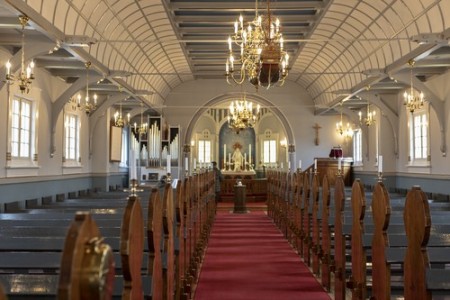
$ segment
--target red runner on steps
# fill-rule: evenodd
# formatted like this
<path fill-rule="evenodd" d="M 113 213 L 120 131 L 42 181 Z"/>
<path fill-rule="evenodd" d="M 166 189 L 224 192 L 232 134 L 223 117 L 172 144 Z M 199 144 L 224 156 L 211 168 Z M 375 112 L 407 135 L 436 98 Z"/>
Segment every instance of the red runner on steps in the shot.
<path fill-rule="evenodd" d="M 331 299 L 323 289 L 287 242 L 268 216 L 261 212 L 254 212 L 247 214 L 231 214 L 227 212 L 218 212 L 209 241 L 194 299 L 198 300 L 243 299 L 249 300 L 254 299 Z"/>

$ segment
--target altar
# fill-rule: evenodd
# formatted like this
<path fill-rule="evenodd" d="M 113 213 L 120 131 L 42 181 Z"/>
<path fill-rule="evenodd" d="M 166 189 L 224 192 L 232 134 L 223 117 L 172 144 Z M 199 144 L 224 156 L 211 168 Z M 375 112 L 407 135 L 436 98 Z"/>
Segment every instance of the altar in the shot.
<path fill-rule="evenodd" d="M 256 177 L 256 172 L 253 170 L 244 170 L 238 171 L 226 170 L 222 170 L 222 175 L 223 175 L 225 179 L 252 179 Z"/>

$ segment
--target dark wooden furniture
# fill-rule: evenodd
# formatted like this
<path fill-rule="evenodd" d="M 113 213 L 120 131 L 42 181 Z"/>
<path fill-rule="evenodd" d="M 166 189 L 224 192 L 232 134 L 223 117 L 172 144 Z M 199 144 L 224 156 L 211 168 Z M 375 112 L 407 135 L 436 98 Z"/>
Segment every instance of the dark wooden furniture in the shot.
<path fill-rule="evenodd" d="M 339 165 L 338 159 L 330 158 L 317 158 L 317 169 L 319 177 L 319 182 L 322 183 L 324 175 L 328 176 L 328 181 L 331 186 L 334 186 L 338 172 L 338 163 Z M 345 186 L 351 186 L 353 181 L 352 174 L 352 162 L 346 160 L 342 160 L 342 173 Z"/>
<path fill-rule="evenodd" d="M 234 188 L 234 208 L 233 212 L 236 213 L 245 213 L 247 212 L 246 205 L 246 186 L 244 185 L 235 185 Z"/>

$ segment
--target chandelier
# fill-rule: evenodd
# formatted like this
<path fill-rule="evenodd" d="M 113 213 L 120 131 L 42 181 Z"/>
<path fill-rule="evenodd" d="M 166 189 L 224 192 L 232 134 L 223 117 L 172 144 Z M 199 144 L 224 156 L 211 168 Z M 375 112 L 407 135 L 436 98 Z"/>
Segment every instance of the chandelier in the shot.
<path fill-rule="evenodd" d="M 360 124 L 365 124 L 366 126 L 370 126 L 375 123 L 375 118 L 376 112 L 375 110 L 371 111 L 370 110 L 370 104 L 368 100 L 367 103 L 367 110 L 366 115 L 363 119 L 362 114 L 362 113 L 360 110 L 359 113 L 358 112 Z M 368 90 L 370 89 L 370 85 L 367 89 Z"/>
<path fill-rule="evenodd" d="M 363 112 L 359 111 L 359 120 L 362 125 L 363 123 L 367 126 L 370 126 L 375 123 L 375 117 L 376 113 L 374 109 L 374 111 L 370 111 L 370 105 L 368 102 L 367 107 L 366 117 L 362 118 L 362 113 Z"/>
<path fill-rule="evenodd" d="M 230 79 L 237 84 L 242 84 L 246 78 L 256 87 L 261 86 L 269 88 L 274 84 L 278 82 L 283 84 L 288 74 L 289 56 L 284 47 L 284 42 L 280 28 L 280 23 L 279 19 L 274 20 L 271 16 L 270 11 L 270 0 L 268 0 L 267 9 L 267 16 L 262 16 L 258 15 L 257 0 L 255 7 L 255 17 L 253 21 L 249 22 L 247 27 L 244 27 L 244 21 L 241 14 L 239 20 L 234 22 L 234 35 L 228 38 L 229 55 L 226 62 L 226 74 L 227 82 L 230 83 Z M 240 61 L 241 65 L 240 70 L 235 70 L 235 59 L 233 53 L 233 42 L 240 50 Z"/>
<path fill-rule="evenodd" d="M 120 102 L 119 105 L 119 110 L 114 113 L 114 126 L 123 128 L 125 126 L 130 123 L 130 113 L 127 114 L 127 118 L 128 119 L 124 120 L 122 112 L 122 102 Z M 119 93 L 122 93 L 122 87 L 119 85 L 118 87 Z M 126 97 L 125 100 L 127 99 Z"/>
<path fill-rule="evenodd" d="M 122 103 L 120 103 L 120 109 L 114 113 L 114 126 L 118 127 L 122 127 L 122 128 L 128 124 L 129 124 L 130 120 L 130 113 L 127 114 L 127 119 L 125 120 L 122 115 Z"/>
<path fill-rule="evenodd" d="M 146 134 L 148 129 L 148 124 L 146 121 L 144 124 L 143 119 L 143 104 L 141 101 L 141 112 L 140 119 L 140 123 L 139 127 L 135 121 L 133 128 L 134 133 L 140 136 Z"/>
<path fill-rule="evenodd" d="M 32 82 L 35 78 L 33 73 L 34 65 L 33 59 L 27 67 L 25 67 L 25 27 L 30 19 L 26 16 L 21 15 L 19 18 L 20 23 L 22 27 L 22 37 L 21 42 L 22 46 L 21 61 L 21 69 L 20 73 L 17 77 L 11 74 L 11 68 L 12 66 L 9 60 L 6 64 L 6 81 L 10 84 L 12 84 L 12 81 L 17 81 L 19 85 L 19 88 L 22 93 L 29 93 Z"/>
<path fill-rule="evenodd" d="M 348 122 L 345 128 L 343 124 L 342 109 L 342 102 L 341 104 L 340 121 L 336 123 L 336 130 L 338 134 L 347 138 L 347 137 L 351 137 L 353 135 L 352 130 L 349 123 Z M 345 133 L 345 137 L 344 135 Z"/>
<path fill-rule="evenodd" d="M 254 109 L 252 101 L 247 101 L 244 94 L 244 98 L 241 100 L 236 100 L 231 102 L 229 109 L 228 120 L 228 124 L 229 128 L 234 129 L 238 135 L 240 131 L 246 128 L 253 128 L 259 119 L 260 115 L 260 106 L 258 103 Z"/>
<path fill-rule="evenodd" d="M 91 65 L 91 64 L 90 60 L 85 63 L 86 71 L 86 91 L 85 102 L 81 104 L 81 96 L 82 95 L 78 94 L 78 106 L 80 109 L 85 111 L 87 115 L 88 115 L 97 109 L 97 98 L 98 98 L 96 94 L 93 95 L 93 101 L 90 101 L 89 92 L 89 69 Z"/>
<path fill-rule="evenodd" d="M 408 61 L 411 71 L 410 78 L 410 94 L 406 90 L 405 92 L 403 96 L 404 96 L 404 104 L 408 110 L 412 113 L 417 109 L 419 109 L 423 107 L 424 103 L 424 95 L 421 91 L 418 95 L 415 91 L 413 87 L 413 72 L 412 70 L 415 63 L 416 62 L 412 59 Z"/>

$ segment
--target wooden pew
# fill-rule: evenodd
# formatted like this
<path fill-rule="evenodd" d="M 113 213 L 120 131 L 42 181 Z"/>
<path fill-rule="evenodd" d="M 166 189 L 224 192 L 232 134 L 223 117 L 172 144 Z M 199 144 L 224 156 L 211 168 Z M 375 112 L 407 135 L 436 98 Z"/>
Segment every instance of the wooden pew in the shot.
<path fill-rule="evenodd" d="M 154 188 L 152 191 L 148 210 L 147 227 L 147 241 L 149 250 L 148 257 L 148 271 L 152 279 L 152 300 L 159 300 L 163 299 L 163 266 L 161 246 L 162 242 L 163 210 L 162 200 L 158 189 Z"/>
<path fill-rule="evenodd" d="M 301 228 L 302 236 L 302 249 L 301 254 L 305 263 L 309 266 L 311 265 L 310 255 L 311 237 L 310 226 L 311 222 L 310 205 L 310 182 L 309 177 L 306 173 L 303 177 L 302 212 L 301 214 L 302 218 L 302 230 Z"/>
<path fill-rule="evenodd" d="M 332 262 L 330 267 L 331 271 L 334 271 L 334 282 L 335 300 L 341 300 L 345 299 L 345 261 L 345 238 L 342 231 L 343 217 L 343 212 L 345 208 L 345 187 L 344 182 L 342 176 L 337 176 L 335 183 L 334 197 L 335 207 L 334 230 L 334 262 Z M 331 250 L 327 250 L 331 252 Z"/>
<path fill-rule="evenodd" d="M 120 251 L 123 271 L 124 287 L 122 295 L 122 299 L 142 299 L 144 294 L 142 285 L 141 270 L 143 258 L 144 240 L 144 222 L 142 209 L 140 203 L 140 199 L 135 195 L 130 195 L 128 199 L 127 207 L 123 216 L 120 239 Z"/>
<path fill-rule="evenodd" d="M 428 202 L 425 194 L 418 187 L 415 187 L 408 193 L 405 207 L 404 216 L 406 232 L 408 239 L 408 245 L 405 257 L 404 270 L 404 293 L 406 299 L 431 299 L 431 293 L 427 290 L 425 276 L 428 263 L 428 256 L 426 248 L 430 234 L 431 218 Z"/>
<path fill-rule="evenodd" d="M 319 256 L 321 264 L 321 282 L 326 291 L 329 292 L 331 288 L 331 237 L 329 225 L 330 203 L 330 187 L 327 175 L 324 175 L 323 179 L 322 188 L 322 199 L 321 232 L 320 249 Z"/>
<path fill-rule="evenodd" d="M 312 270 L 315 275 L 320 275 L 320 263 L 319 259 L 320 251 L 320 240 L 321 236 L 320 227 L 320 218 L 319 214 L 320 206 L 320 185 L 318 175 L 319 174 L 315 173 L 312 180 L 312 212 L 311 216 L 312 228 L 311 230 L 312 234 L 311 244 L 312 260 Z"/>
<path fill-rule="evenodd" d="M 65 242 L 62 256 L 57 295 L 59 299 L 106 299 L 111 298 L 114 279 L 114 261 L 111 248 L 102 241 L 100 233 L 95 223 L 89 214 L 83 213 L 77 213 L 68 231 Z"/>

